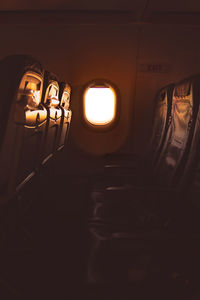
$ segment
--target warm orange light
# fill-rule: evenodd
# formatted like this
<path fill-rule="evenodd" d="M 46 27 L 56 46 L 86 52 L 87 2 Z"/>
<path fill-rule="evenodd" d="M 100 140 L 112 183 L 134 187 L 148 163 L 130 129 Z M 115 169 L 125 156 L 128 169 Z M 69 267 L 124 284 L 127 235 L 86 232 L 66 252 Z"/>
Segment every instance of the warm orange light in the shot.
<path fill-rule="evenodd" d="M 36 106 L 38 106 L 40 102 L 40 90 L 37 90 L 33 91 L 33 102 L 34 102 Z"/>
<path fill-rule="evenodd" d="M 70 99 L 70 93 L 68 91 L 64 91 L 63 95 L 62 96 L 61 105 L 66 109 L 70 108 L 69 107 Z"/>
<path fill-rule="evenodd" d="M 59 101 L 57 97 L 51 97 L 51 106 L 54 106 L 55 107 L 59 105 Z"/>
<path fill-rule="evenodd" d="M 116 97 L 115 93 L 112 88 L 106 87 L 92 87 L 87 90 L 85 94 L 84 102 L 84 106 L 85 116 L 88 122 L 89 122 L 94 125 L 104 125 L 108 124 L 113 120 L 115 116 L 116 106 Z"/>

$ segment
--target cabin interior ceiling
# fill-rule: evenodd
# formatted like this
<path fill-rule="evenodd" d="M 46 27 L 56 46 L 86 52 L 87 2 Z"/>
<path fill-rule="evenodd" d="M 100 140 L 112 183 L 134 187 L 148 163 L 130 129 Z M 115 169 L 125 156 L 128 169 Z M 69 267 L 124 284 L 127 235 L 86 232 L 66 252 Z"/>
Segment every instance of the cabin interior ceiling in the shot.
<path fill-rule="evenodd" d="M 137 23 L 133 22 L 129 24 L 121 22 L 108 24 L 100 23 L 84 24 L 78 22 L 72 24 L 55 22 L 50 23 L 19 21 L 14 22 L 0 23 L 0 37 L 1 41 L 0 54 L 1 59 L 7 55 L 26 53 L 31 55 L 40 61 L 46 69 L 58 74 L 59 78 L 70 83 L 72 87 L 72 105 L 73 115 L 69 143 L 63 156 L 70 158 L 72 155 L 78 159 L 62 161 L 61 167 L 75 170 L 79 169 L 91 171 L 101 160 L 100 155 L 114 151 L 144 153 L 150 136 L 153 112 L 154 96 L 158 89 L 172 82 L 176 82 L 186 77 L 200 72 L 200 24 L 170 24 L 170 20 L 167 24 Z M 127 11 L 132 12 L 137 16 L 137 20 L 144 21 L 145 17 L 154 13 L 173 12 L 177 14 L 185 12 L 192 17 L 194 13 L 200 13 L 200 1 L 160 1 L 156 0 L 144 1 L 113 0 L 91 1 L 60 1 L 51 0 L 39 1 L 14 1 L 9 0 L 0 2 L 0 13 L 12 11 L 29 10 L 57 10 L 55 19 L 59 19 L 59 10 L 98 11 Z M 120 91 L 121 108 L 120 115 L 120 122 L 111 130 L 104 133 L 98 133 L 89 130 L 84 126 L 80 116 L 83 87 L 86 83 L 95 78 L 105 78 L 116 84 Z M 169 71 L 161 73 L 141 72 L 141 64 L 169 64 Z M 100 160 L 95 159 L 97 154 Z M 28 12 L 24 11 L 24 15 Z"/>
<path fill-rule="evenodd" d="M 49 9 L 56 10 L 54 9 L 77 10 L 127 10 L 136 12 L 139 14 L 141 14 L 145 8 L 148 13 L 155 11 L 188 11 L 190 12 L 195 11 L 200 11 L 200 2 L 196 0 L 189 1 L 175 0 L 162 1 L 158 0 L 136 0 L 132 1 L 128 0 L 103 0 L 99 1 L 87 0 L 84 1 L 80 0 L 42 0 L 44 1 L 36 0 L 32 1 L 20 0 L 4 0 L 0 2 L 0 10 L 45 10 Z"/>

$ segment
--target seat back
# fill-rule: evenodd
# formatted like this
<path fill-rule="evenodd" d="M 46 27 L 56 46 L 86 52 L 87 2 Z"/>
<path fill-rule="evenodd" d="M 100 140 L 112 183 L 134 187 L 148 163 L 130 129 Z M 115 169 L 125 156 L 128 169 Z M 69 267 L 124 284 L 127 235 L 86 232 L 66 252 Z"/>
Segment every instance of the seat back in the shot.
<path fill-rule="evenodd" d="M 70 99 L 71 89 L 69 85 L 64 82 L 60 82 L 59 84 L 60 88 L 59 98 L 60 100 L 60 104 L 62 111 L 62 118 L 60 130 L 58 138 L 58 145 L 57 149 L 60 150 L 65 146 L 67 139 L 67 138 L 69 131 L 72 114 L 72 112 L 70 108 Z"/>
<path fill-rule="evenodd" d="M 61 125 L 62 111 L 60 106 L 59 97 L 59 86 L 57 77 L 53 74 L 49 72 L 45 71 L 44 86 L 42 100 L 42 102 L 47 111 L 47 124 L 45 132 L 45 136 L 44 140 L 43 145 L 42 164 L 45 164 L 54 154 L 56 150 L 56 143 L 58 138 L 59 130 L 59 129 Z"/>
<path fill-rule="evenodd" d="M 171 84 L 161 89 L 157 94 L 155 98 L 154 117 L 154 121 L 153 125 L 152 136 L 150 146 L 151 152 L 150 150 L 151 157 L 151 161 L 153 156 L 153 164 L 155 164 L 159 156 L 166 138 L 166 136 L 168 129 L 171 117 L 172 100 L 173 84 Z"/>
<path fill-rule="evenodd" d="M 39 165 L 42 148 L 42 142 L 44 138 L 45 129 L 47 120 L 47 110 L 41 105 L 41 101 L 43 84 L 43 77 L 38 76 L 35 72 L 28 72 L 24 74 L 24 75 L 20 83 L 18 96 L 16 104 L 15 121 L 18 125 L 18 136 L 23 135 L 21 148 L 20 155 L 19 166 L 19 170 L 17 174 L 17 184 L 19 188 L 29 179 L 34 175 L 37 170 Z"/>
<path fill-rule="evenodd" d="M 15 55 L 13 56 L 7 57 L 0 62 L 0 79 L 1 99 L 2 107 L 0 115 L 1 120 L 0 141 L 0 166 L 1 170 L 0 177 L 0 183 L 1 189 L 0 193 L 2 202 L 7 200 L 9 198 L 29 180 L 35 173 L 37 166 L 39 151 L 39 147 L 41 139 L 38 133 L 38 128 L 41 124 L 46 122 L 47 112 L 40 107 L 43 84 L 43 69 L 40 63 L 31 57 L 24 55 Z"/>
<path fill-rule="evenodd" d="M 193 77 L 185 80 L 174 87 L 173 92 L 172 103 L 171 118 L 167 132 L 166 136 L 160 156 L 156 165 L 156 175 L 157 179 L 160 184 L 168 185 L 176 185 L 180 182 L 182 174 L 181 170 L 185 168 L 194 132 L 195 125 L 197 116 L 198 106 L 198 98 L 196 86 L 196 81 Z"/>

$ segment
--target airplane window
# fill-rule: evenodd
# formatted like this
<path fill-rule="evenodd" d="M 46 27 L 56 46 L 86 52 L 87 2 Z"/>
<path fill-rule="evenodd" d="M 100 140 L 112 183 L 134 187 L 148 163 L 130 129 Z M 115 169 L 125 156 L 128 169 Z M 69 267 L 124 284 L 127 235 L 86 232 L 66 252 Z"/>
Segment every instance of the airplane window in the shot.
<path fill-rule="evenodd" d="M 113 88 L 105 84 L 103 85 L 93 85 L 87 88 L 84 95 L 84 116 L 86 120 L 87 121 L 91 124 L 93 125 L 100 126 L 107 125 L 114 121 L 116 113 L 116 94 Z"/>

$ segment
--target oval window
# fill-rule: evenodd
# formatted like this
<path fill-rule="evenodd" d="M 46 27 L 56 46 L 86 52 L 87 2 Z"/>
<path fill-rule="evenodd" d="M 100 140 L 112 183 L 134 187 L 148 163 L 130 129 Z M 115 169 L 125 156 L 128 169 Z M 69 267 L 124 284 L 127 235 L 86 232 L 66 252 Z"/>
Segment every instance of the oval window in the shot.
<path fill-rule="evenodd" d="M 97 84 L 93 83 L 88 86 L 85 91 L 84 96 L 84 102 L 83 106 L 84 110 L 84 117 L 85 119 L 89 124 L 101 127 L 109 125 L 115 120 L 116 114 L 116 93 L 112 86 L 106 83 L 101 84 Z"/>

